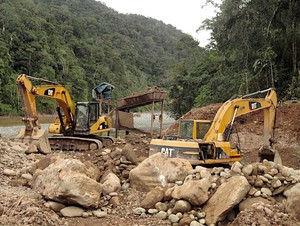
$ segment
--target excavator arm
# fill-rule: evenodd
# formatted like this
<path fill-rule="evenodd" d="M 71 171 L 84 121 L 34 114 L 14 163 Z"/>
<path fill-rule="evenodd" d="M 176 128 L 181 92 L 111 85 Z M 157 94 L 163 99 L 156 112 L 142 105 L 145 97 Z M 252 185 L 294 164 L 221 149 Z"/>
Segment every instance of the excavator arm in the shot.
<path fill-rule="evenodd" d="M 58 116 L 59 116 L 55 124 L 57 125 L 50 125 L 49 129 L 54 133 L 64 133 L 74 127 L 75 107 L 70 94 L 63 86 L 58 83 L 39 78 L 33 77 L 23 74 L 17 78 L 17 85 L 21 98 L 22 99 L 26 117 L 23 121 L 25 122 L 26 127 L 27 131 L 39 126 L 36 105 L 36 96 L 39 96 L 48 98 L 53 99 L 57 102 L 59 107 L 57 108 Z M 46 85 L 34 86 L 30 80 L 33 80 L 41 82 L 46 83 Z M 32 121 L 35 123 L 30 123 Z"/>
<path fill-rule="evenodd" d="M 235 118 L 252 112 L 263 110 L 264 112 L 264 129 L 265 145 L 269 145 L 269 140 L 272 138 L 275 119 L 275 114 L 277 103 L 277 98 L 276 93 L 274 89 L 269 89 L 243 96 L 239 98 L 229 100 L 222 105 L 215 116 L 211 126 L 204 138 L 204 141 L 208 142 L 213 141 L 229 141 L 230 132 Z M 252 97 L 258 94 L 261 94 L 266 93 L 265 98 L 254 98 Z"/>
<path fill-rule="evenodd" d="M 237 162 L 240 157 L 239 150 L 232 148 L 229 141 L 232 127 L 236 117 L 257 111 L 263 111 L 264 115 L 263 147 L 261 148 L 260 153 L 262 158 L 268 156 L 269 161 L 274 159 L 274 152 L 272 151 L 272 147 L 274 135 L 275 118 L 277 102 L 277 98 L 276 93 L 274 89 L 270 88 L 262 91 L 260 91 L 237 98 L 229 100 L 222 105 L 215 116 L 215 117 L 209 130 L 204 137 L 203 142 L 200 143 L 200 150 L 205 151 L 212 149 L 214 150 L 213 158 L 225 158 L 229 157 L 233 160 Z M 265 98 L 253 98 L 259 94 L 266 94 Z"/>

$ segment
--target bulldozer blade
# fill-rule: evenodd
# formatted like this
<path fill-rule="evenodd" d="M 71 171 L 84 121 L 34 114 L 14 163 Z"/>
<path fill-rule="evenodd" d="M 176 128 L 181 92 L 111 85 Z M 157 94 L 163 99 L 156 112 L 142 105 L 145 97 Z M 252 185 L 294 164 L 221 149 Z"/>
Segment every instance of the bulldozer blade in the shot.
<path fill-rule="evenodd" d="M 30 133 L 23 128 L 21 128 L 18 134 L 13 140 L 16 142 L 26 143 L 28 144 L 35 145 L 40 153 L 47 154 L 51 153 L 51 149 L 48 138 L 48 133 L 46 130 L 37 128 L 34 128 L 32 132 Z"/>

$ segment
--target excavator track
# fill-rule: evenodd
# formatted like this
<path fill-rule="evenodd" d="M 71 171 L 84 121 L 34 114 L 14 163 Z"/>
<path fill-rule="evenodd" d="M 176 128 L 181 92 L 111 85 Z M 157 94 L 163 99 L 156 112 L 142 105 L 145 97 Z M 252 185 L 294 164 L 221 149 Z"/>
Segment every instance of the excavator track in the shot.
<path fill-rule="evenodd" d="M 53 137 L 49 137 L 49 142 L 52 150 L 72 151 L 78 151 L 99 150 L 103 147 L 103 143 L 99 140 L 98 139 L 86 138 L 77 137 L 61 136 L 51 136 Z"/>
<path fill-rule="evenodd" d="M 99 150 L 104 147 L 108 147 L 114 143 L 114 141 L 112 137 L 106 136 L 108 137 L 103 137 L 95 135 L 94 135 L 87 137 L 80 137 L 68 136 L 57 135 L 49 137 L 49 142 L 52 150 L 73 151 L 82 151 L 95 150 Z"/>

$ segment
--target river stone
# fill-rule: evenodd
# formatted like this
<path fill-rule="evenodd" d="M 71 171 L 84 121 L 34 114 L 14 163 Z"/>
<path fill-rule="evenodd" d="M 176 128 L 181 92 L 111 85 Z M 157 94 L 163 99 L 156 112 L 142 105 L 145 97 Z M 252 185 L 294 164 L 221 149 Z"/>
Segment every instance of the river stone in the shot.
<path fill-rule="evenodd" d="M 241 202 L 241 201 L 247 194 L 250 189 L 250 186 L 247 180 L 244 176 L 233 176 L 225 183 L 221 184 L 214 194 L 212 196 L 204 206 L 203 210 L 206 214 L 205 220 L 208 225 L 215 224 L 220 221 L 224 219 L 227 215 L 235 206 Z"/>
<path fill-rule="evenodd" d="M 155 204 L 155 208 L 159 211 L 167 211 L 168 207 L 167 208 L 167 204 L 160 202 L 159 202 Z"/>
<path fill-rule="evenodd" d="M 25 152 L 24 148 L 23 148 L 18 145 L 15 145 L 10 148 L 15 151 L 20 153 L 24 152 L 25 154 Z"/>
<path fill-rule="evenodd" d="M 270 189 L 266 188 L 261 188 L 262 195 L 263 194 L 264 194 L 268 196 L 272 196 L 272 191 Z"/>
<path fill-rule="evenodd" d="M 196 172 L 199 172 L 201 177 L 201 178 L 205 178 L 209 179 L 211 178 L 211 174 L 207 168 L 200 166 L 196 166 L 195 168 Z"/>
<path fill-rule="evenodd" d="M 287 212 L 293 216 L 299 221 L 300 221 L 300 204 L 299 206 L 300 200 L 300 191 L 294 191 L 292 195 L 288 196 L 286 204 L 286 208 Z"/>
<path fill-rule="evenodd" d="M 281 186 L 282 184 L 280 180 L 278 179 L 273 179 L 271 183 L 273 188 L 277 188 Z"/>
<path fill-rule="evenodd" d="M 273 197 L 274 196 L 275 196 L 284 192 L 286 188 L 284 187 L 286 186 L 282 186 L 277 188 L 272 192 Z"/>
<path fill-rule="evenodd" d="M 269 204 L 274 204 L 274 201 L 269 200 L 261 197 L 255 197 L 251 198 L 248 198 L 242 201 L 239 205 L 239 209 L 240 211 L 244 211 L 244 210 L 252 208 L 254 204 L 258 203 Z"/>
<path fill-rule="evenodd" d="M 172 210 L 173 213 L 176 214 L 180 212 L 181 213 L 189 212 L 191 209 L 192 208 L 190 203 L 187 201 L 183 200 L 180 200 L 176 201 L 174 206 Z"/>
<path fill-rule="evenodd" d="M 75 206 L 69 206 L 67 207 L 66 207 L 60 210 L 60 213 L 63 215 L 61 216 L 68 217 L 81 217 L 84 211 L 83 209 Z"/>
<path fill-rule="evenodd" d="M 179 186 L 175 187 L 172 193 L 172 198 L 177 199 L 177 200 L 182 199 L 186 200 L 192 204 L 193 205 L 199 206 L 206 202 L 208 199 L 208 189 L 210 188 L 211 184 L 210 180 L 206 178 L 204 178 L 200 180 L 191 180 L 187 181 L 181 186 Z"/>
<path fill-rule="evenodd" d="M 294 193 L 300 191 L 300 183 L 298 183 L 293 186 L 284 191 L 284 195 L 287 197 L 294 195 Z"/>
<path fill-rule="evenodd" d="M 179 226 L 189 226 L 190 224 L 190 223 L 194 220 L 189 217 L 191 216 L 185 215 L 180 219 L 179 224 Z"/>
<path fill-rule="evenodd" d="M 140 159 L 134 150 L 133 146 L 131 144 L 127 143 L 122 150 L 122 154 L 126 157 L 126 159 L 133 163 L 137 165 L 141 162 L 141 157 Z"/>
<path fill-rule="evenodd" d="M 147 193 L 145 198 L 141 201 L 140 206 L 144 208 L 145 209 L 149 209 L 154 208 L 156 203 L 160 202 L 163 198 L 164 196 L 164 192 L 162 188 L 160 187 L 156 187 Z"/>
<path fill-rule="evenodd" d="M 250 176 L 252 173 L 253 169 L 253 165 L 251 164 L 248 165 L 243 167 L 242 172 L 245 176 Z"/>
<path fill-rule="evenodd" d="M 190 223 L 190 226 L 202 226 L 202 224 L 194 220 Z"/>
<path fill-rule="evenodd" d="M 103 218 L 107 216 L 108 215 L 106 211 L 101 211 L 103 210 L 100 209 L 92 211 L 93 215 L 99 218 Z"/>
<path fill-rule="evenodd" d="M 26 154 L 37 153 L 39 152 L 37 147 L 35 147 L 37 146 L 32 143 L 31 142 L 25 152 Z"/>
<path fill-rule="evenodd" d="M 85 166 L 87 170 L 87 176 L 97 181 L 99 181 L 100 177 L 101 174 L 99 169 L 92 163 L 90 161 L 86 161 L 82 163 L 85 165 Z"/>
<path fill-rule="evenodd" d="M 3 175 L 8 176 L 16 176 L 17 174 L 17 172 L 13 170 L 9 169 L 4 169 L 3 171 Z"/>
<path fill-rule="evenodd" d="M 25 179 L 30 180 L 33 178 L 31 174 L 25 173 L 27 174 L 22 174 L 21 177 Z"/>
<path fill-rule="evenodd" d="M 133 209 L 133 213 L 137 215 L 140 215 L 146 212 L 146 210 L 145 209 L 141 207 L 136 207 L 138 208 Z"/>
<path fill-rule="evenodd" d="M 192 167 L 189 161 L 185 159 L 175 158 L 170 158 L 166 155 L 161 153 L 156 153 L 143 161 L 135 168 L 131 170 L 129 176 L 131 187 L 135 188 L 142 191 L 149 191 L 154 188 L 158 186 L 162 187 L 166 187 L 170 183 L 174 183 L 177 181 L 183 181 L 186 176 L 187 176 L 189 171 Z"/>
<path fill-rule="evenodd" d="M 179 218 L 178 216 L 174 214 L 170 214 L 168 218 L 171 223 L 178 223 L 180 219 Z"/>
<path fill-rule="evenodd" d="M 158 214 L 158 210 L 156 209 L 148 209 L 148 211 L 147 212 L 152 215 L 156 214 L 157 212 Z"/>
<path fill-rule="evenodd" d="M 121 182 L 119 178 L 112 172 L 110 171 L 106 171 L 102 176 L 100 180 L 100 183 L 102 183 L 103 190 L 103 194 L 107 195 L 113 192 L 118 192 L 121 188 Z"/>
<path fill-rule="evenodd" d="M 65 208 L 65 205 L 57 202 L 51 201 L 47 201 L 44 205 L 48 208 L 52 209 L 53 211 L 58 212 L 62 209 Z"/>
<path fill-rule="evenodd" d="M 163 220 L 167 219 L 168 215 L 167 212 L 163 211 L 160 211 L 154 216 L 158 219 Z"/>
<path fill-rule="evenodd" d="M 93 179 L 87 176 L 89 174 L 87 169 L 83 163 L 78 160 L 72 159 L 64 159 L 58 158 L 57 161 L 51 164 L 46 168 L 37 176 L 33 182 L 33 189 L 37 191 L 41 194 L 48 199 L 62 203 L 67 204 L 75 204 L 80 205 L 87 208 L 92 207 L 98 207 L 100 200 L 100 196 L 102 192 L 102 185 Z"/>
<path fill-rule="evenodd" d="M 115 208 L 121 205 L 120 198 L 119 196 L 113 196 L 109 201 L 109 205 L 110 203 L 113 207 L 114 208 Z"/>
<path fill-rule="evenodd" d="M 235 173 L 239 173 L 238 174 L 242 172 L 242 169 L 243 165 L 239 162 L 238 161 L 234 163 L 231 167 L 231 171 Z"/>

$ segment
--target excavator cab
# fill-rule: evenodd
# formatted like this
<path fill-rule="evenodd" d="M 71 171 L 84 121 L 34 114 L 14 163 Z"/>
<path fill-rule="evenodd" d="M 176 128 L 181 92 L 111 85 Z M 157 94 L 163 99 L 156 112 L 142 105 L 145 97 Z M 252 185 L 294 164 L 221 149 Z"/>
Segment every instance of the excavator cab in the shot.
<path fill-rule="evenodd" d="M 78 102 L 76 105 L 75 125 L 74 135 L 75 134 L 88 135 L 90 130 L 90 122 L 96 117 L 94 109 L 97 111 L 97 103 L 93 105 L 88 102 Z"/>
<path fill-rule="evenodd" d="M 77 136 L 83 135 L 84 136 L 89 136 L 93 134 L 100 134 L 106 132 L 109 134 L 110 131 L 112 126 L 110 117 L 106 116 L 101 116 L 100 113 L 100 106 L 98 102 L 77 102 L 76 105 L 75 124 L 74 131 L 74 135 Z"/>
<path fill-rule="evenodd" d="M 198 139 L 202 140 L 209 129 L 212 123 L 211 121 L 207 120 L 182 120 L 180 121 L 179 132 L 179 138 L 184 139 Z"/>
<path fill-rule="evenodd" d="M 90 133 L 90 127 L 95 123 L 96 123 L 99 117 L 99 103 L 95 102 L 77 102 L 76 105 L 76 112 L 75 127 L 74 134 L 77 135 L 89 135 Z"/>

